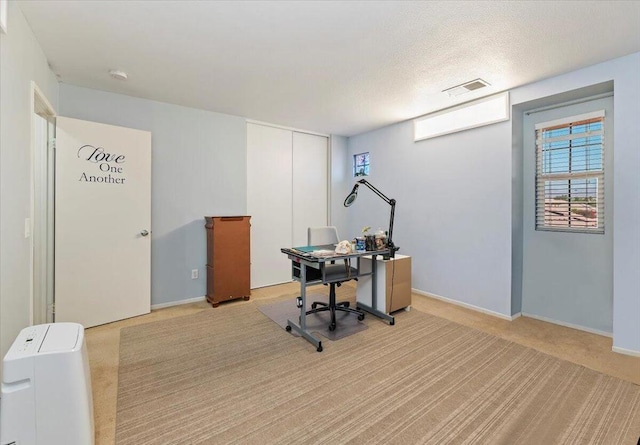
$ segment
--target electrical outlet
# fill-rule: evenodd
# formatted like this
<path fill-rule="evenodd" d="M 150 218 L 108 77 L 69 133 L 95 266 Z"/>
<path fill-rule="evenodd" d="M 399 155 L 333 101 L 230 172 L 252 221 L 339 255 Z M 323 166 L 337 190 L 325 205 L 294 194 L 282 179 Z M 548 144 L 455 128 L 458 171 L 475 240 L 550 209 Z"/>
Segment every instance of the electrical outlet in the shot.
<path fill-rule="evenodd" d="M 191 278 L 194 279 L 198 279 L 199 274 L 198 269 L 193 269 L 191 272 Z"/>

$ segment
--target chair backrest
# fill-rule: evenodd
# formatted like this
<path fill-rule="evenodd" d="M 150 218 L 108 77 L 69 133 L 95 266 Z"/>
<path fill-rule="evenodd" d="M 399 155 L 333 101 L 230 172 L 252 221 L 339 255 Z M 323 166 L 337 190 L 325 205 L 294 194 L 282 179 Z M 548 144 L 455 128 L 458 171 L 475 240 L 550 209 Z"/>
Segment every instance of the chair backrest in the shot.
<path fill-rule="evenodd" d="M 335 226 L 325 226 L 321 227 L 308 227 L 308 245 L 312 246 L 317 245 L 337 244 L 339 240 L 337 229 Z"/>

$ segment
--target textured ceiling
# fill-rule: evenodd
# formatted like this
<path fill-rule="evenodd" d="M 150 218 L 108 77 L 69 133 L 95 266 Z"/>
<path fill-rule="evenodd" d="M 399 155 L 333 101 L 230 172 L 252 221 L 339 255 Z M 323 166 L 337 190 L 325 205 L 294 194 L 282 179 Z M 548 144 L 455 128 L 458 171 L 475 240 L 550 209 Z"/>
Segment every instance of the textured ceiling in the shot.
<path fill-rule="evenodd" d="M 19 1 L 18 3 L 60 82 L 230 114 L 307 130 L 349 136 L 414 117 L 464 101 L 511 88 L 610 59 L 640 51 L 640 1 L 423 1 L 419 2 L 377 1 L 62 1 Z M 452 99 L 441 90 L 478 78 L 486 80 L 492 86 Z M 108 69 L 122 69 L 130 75 L 126 83 L 108 77 Z"/>

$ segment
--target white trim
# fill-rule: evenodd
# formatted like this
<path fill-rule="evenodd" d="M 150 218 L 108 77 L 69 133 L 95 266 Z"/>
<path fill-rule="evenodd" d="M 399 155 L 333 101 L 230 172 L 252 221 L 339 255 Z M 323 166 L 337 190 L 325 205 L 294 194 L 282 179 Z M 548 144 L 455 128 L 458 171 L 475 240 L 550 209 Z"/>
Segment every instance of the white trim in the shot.
<path fill-rule="evenodd" d="M 573 324 L 523 312 L 516 313 L 510 317 L 500 313 L 462 302 L 446 297 L 412 288 L 412 293 L 432 298 L 479 312 L 500 318 L 505 320 L 512 321 L 520 317 L 526 317 L 566 327 L 582 331 L 589 333 L 612 338 L 613 334 L 607 332 Z M 611 351 L 627 355 L 640 357 L 640 351 L 630 350 L 613 346 Z"/>
<path fill-rule="evenodd" d="M 590 328 L 574 324 L 545 317 L 527 313 L 522 312 L 522 316 L 546 322 L 570 328 L 590 333 L 607 337 L 612 338 L 613 334 L 608 332 Z"/>
<path fill-rule="evenodd" d="M 327 136 L 327 163 L 326 167 L 327 171 L 327 181 L 326 188 L 327 192 L 326 213 L 326 224 L 327 226 L 331 225 L 332 217 L 332 210 L 331 206 L 332 198 L 332 186 L 333 182 L 332 167 L 332 140 L 331 136 Z"/>
<path fill-rule="evenodd" d="M 637 351 L 619 347 L 613 346 L 612 349 L 613 352 L 635 357 L 640 357 L 640 351 Z"/>
<path fill-rule="evenodd" d="M 206 296 L 202 296 L 184 300 L 179 300 L 170 302 L 151 305 L 150 309 L 153 310 L 161 309 L 169 307 L 177 306 L 181 305 L 206 301 Z"/>
<path fill-rule="evenodd" d="M 38 324 L 47 322 L 49 320 L 42 320 L 40 315 L 35 316 L 36 307 L 44 308 L 47 314 L 47 295 L 48 289 L 44 284 L 40 283 L 38 295 L 36 295 L 36 280 L 44 274 L 53 263 L 53 254 L 48 243 L 46 233 L 53 228 L 53 220 L 48 221 L 48 226 L 39 226 L 39 234 L 34 233 L 36 218 L 42 218 L 47 216 L 47 207 L 35 202 L 36 189 L 42 192 L 47 190 L 47 195 L 53 185 L 53 177 L 43 181 L 42 175 L 36 173 L 36 150 L 41 147 L 36 147 L 36 129 L 35 118 L 36 114 L 52 117 L 56 116 L 55 110 L 35 81 L 30 81 L 30 161 L 30 237 L 29 241 L 30 247 L 30 295 L 30 324 Z M 47 158 L 49 149 L 49 141 L 46 141 L 45 154 L 45 159 Z M 41 113 L 37 113 L 36 100 L 39 104 L 39 108 L 43 109 Z M 44 241 L 44 246 L 40 242 L 36 246 L 36 240 Z M 48 165 L 42 165 L 39 167 L 48 169 Z M 37 306 L 35 299 L 39 300 Z"/>
<path fill-rule="evenodd" d="M 35 100 L 36 93 L 40 100 L 47 109 L 47 116 L 55 117 L 56 113 L 54 108 L 49 101 L 46 96 L 41 90 L 35 82 L 36 81 L 31 81 L 32 91 L 33 91 L 32 96 L 33 101 L 32 106 L 34 108 Z M 31 110 L 34 111 L 36 110 Z"/>
<path fill-rule="evenodd" d="M 579 104 L 592 101 L 603 98 L 610 97 L 614 97 L 614 91 L 610 91 L 608 92 L 594 95 L 586 98 L 582 98 L 568 101 L 562 103 L 544 106 L 537 108 L 531 109 L 524 112 L 527 116 L 533 114 L 573 105 Z"/>
<path fill-rule="evenodd" d="M 489 315 L 503 319 L 503 320 L 512 321 L 520 316 L 520 314 L 516 314 L 515 316 L 508 316 L 498 312 L 493 311 L 477 306 L 476 306 L 446 297 L 412 288 L 412 292 L 421 295 L 439 300 L 469 309 Z"/>
<path fill-rule="evenodd" d="M 567 124 L 580 121 L 596 118 L 605 117 L 605 109 L 578 115 L 557 119 L 550 121 L 539 123 L 535 125 L 535 129 L 537 130 L 558 125 Z"/>
<path fill-rule="evenodd" d="M 296 132 L 303 133 L 320 136 L 329 138 L 331 134 L 322 133 L 290 127 L 284 126 L 256 120 L 250 119 L 246 119 L 246 123 L 250 123 L 270 127 Z"/>
<path fill-rule="evenodd" d="M 291 279 L 292 280 L 273 282 L 275 283 L 262 284 L 258 286 L 254 286 L 250 288 L 251 290 L 274 286 L 283 284 L 287 284 L 295 281 Z"/>

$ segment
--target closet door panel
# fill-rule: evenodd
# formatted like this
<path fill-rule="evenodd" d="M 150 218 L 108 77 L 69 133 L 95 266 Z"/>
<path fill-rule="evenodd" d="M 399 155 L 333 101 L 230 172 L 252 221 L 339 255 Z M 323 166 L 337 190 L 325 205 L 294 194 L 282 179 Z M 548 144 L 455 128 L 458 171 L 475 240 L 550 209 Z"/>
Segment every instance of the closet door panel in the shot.
<path fill-rule="evenodd" d="M 247 201 L 248 213 L 251 217 L 251 288 L 261 287 L 291 281 L 291 269 L 290 260 L 280 252 L 280 248 L 292 246 L 292 131 L 249 123 L 247 127 Z"/>
<path fill-rule="evenodd" d="M 293 217 L 292 221 L 293 225 L 293 246 L 307 245 L 307 227 L 325 226 L 328 222 L 328 137 L 298 132 L 293 132 L 293 204 L 292 209 Z"/>

